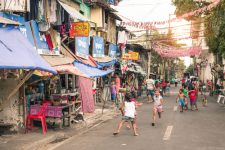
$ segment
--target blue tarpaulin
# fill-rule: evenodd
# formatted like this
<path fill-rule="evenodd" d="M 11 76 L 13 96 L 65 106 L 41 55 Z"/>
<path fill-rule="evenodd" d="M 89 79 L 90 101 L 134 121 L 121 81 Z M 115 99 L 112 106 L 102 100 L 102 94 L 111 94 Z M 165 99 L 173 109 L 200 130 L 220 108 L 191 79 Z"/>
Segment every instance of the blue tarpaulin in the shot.
<path fill-rule="evenodd" d="M 75 61 L 74 64 L 77 68 L 85 74 L 92 78 L 97 77 L 101 77 L 113 72 L 113 70 L 108 70 L 104 71 L 106 70 L 101 70 L 97 68 L 86 65 Z"/>
<path fill-rule="evenodd" d="M 115 58 L 114 60 L 107 62 L 97 62 L 96 60 L 97 66 L 98 68 L 109 67 L 109 66 L 113 66 L 117 61 Z"/>
<path fill-rule="evenodd" d="M 0 28 L 0 69 L 32 69 L 41 70 L 53 73 L 57 73 L 54 68 L 53 68 L 46 62 L 42 59 L 42 58 L 33 47 L 32 45 L 21 32 L 17 29 L 12 27 L 8 28 Z"/>

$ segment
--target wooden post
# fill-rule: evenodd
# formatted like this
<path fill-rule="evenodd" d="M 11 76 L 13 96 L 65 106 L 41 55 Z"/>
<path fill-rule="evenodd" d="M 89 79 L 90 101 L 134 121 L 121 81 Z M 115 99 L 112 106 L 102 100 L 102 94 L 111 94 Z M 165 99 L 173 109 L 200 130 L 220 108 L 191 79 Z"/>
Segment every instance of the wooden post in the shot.
<path fill-rule="evenodd" d="M 17 85 L 11 92 L 7 98 L 8 101 L 15 93 L 16 95 L 16 93 L 23 84 L 31 77 L 35 70 L 30 70 L 25 76 L 25 77 L 21 79 L 21 80 Z"/>

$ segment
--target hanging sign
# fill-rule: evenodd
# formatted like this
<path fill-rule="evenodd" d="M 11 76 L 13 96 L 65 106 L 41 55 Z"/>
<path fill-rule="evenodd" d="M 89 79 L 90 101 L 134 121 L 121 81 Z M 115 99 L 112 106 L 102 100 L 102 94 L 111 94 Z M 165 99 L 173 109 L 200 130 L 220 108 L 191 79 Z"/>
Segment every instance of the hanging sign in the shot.
<path fill-rule="evenodd" d="M 93 36 L 93 57 L 104 57 L 104 41 L 103 37 L 95 36 Z"/>
<path fill-rule="evenodd" d="M 122 59 L 125 60 L 131 60 L 131 54 L 127 53 L 125 53 L 122 55 Z"/>
<path fill-rule="evenodd" d="M 22 12 L 29 12 L 30 10 L 30 2 L 27 0 L 0 0 L 0 10 L 7 11 Z"/>
<path fill-rule="evenodd" d="M 77 56 L 81 57 L 85 59 L 88 59 L 89 53 L 89 49 L 90 37 L 75 37 L 75 49 L 76 49 L 75 51 Z"/>
<path fill-rule="evenodd" d="M 139 53 L 137 52 L 130 51 L 127 53 L 129 53 L 131 58 L 129 59 L 134 60 L 139 60 Z"/>
<path fill-rule="evenodd" d="M 109 56 L 113 58 L 115 58 L 116 57 L 117 45 L 113 44 L 110 44 L 109 47 Z"/>
<path fill-rule="evenodd" d="M 72 23 L 71 27 L 69 33 L 70 31 L 70 37 L 72 38 L 76 36 L 89 36 L 89 27 L 90 29 L 89 24 L 88 22 L 75 22 L 73 23 Z"/>

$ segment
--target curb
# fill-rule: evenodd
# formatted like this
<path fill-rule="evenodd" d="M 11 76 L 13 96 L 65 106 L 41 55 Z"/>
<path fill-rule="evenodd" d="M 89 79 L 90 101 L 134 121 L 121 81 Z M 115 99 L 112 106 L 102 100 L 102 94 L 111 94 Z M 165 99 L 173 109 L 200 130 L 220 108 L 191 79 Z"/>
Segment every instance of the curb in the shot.
<path fill-rule="evenodd" d="M 66 143 L 66 142 L 70 142 L 72 139 L 73 138 L 81 135 L 85 133 L 98 126 L 105 122 L 106 122 L 111 119 L 106 119 L 108 120 L 104 120 L 98 123 L 83 131 L 77 134 L 72 136 L 65 140 L 59 143 L 54 145 L 50 148 L 46 149 L 49 150 L 53 150 L 58 147 Z"/>
<path fill-rule="evenodd" d="M 31 144 L 27 144 L 23 146 L 22 145 L 22 149 L 27 150 L 52 150 L 58 147 L 68 141 L 74 137 L 81 135 L 87 132 L 105 122 L 112 119 L 112 114 L 110 110 L 109 112 L 102 114 L 101 113 L 96 115 L 97 116 L 90 117 L 85 120 L 85 125 L 84 125 L 76 130 L 73 130 L 76 128 L 70 128 L 71 132 L 63 132 L 61 131 L 54 134 L 41 140 L 34 142 Z M 62 141 L 58 142 L 55 145 L 54 141 L 61 140 L 59 139 L 63 139 Z M 104 116 L 110 116 L 104 120 Z M 90 124 L 87 123 L 87 121 L 90 121 Z M 48 147 L 49 145 L 49 149 Z M 53 142 L 53 145 L 52 143 Z"/>

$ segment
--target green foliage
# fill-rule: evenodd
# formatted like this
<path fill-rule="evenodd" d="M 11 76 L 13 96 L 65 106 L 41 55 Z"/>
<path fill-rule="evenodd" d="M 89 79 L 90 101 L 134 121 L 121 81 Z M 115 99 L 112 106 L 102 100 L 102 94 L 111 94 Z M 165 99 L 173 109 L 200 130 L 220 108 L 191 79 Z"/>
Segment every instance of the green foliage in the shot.
<path fill-rule="evenodd" d="M 194 75 L 194 65 L 192 64 L 186 69 L 185 73 L 186 72 L 190 73 L 190 75 Z"/>

